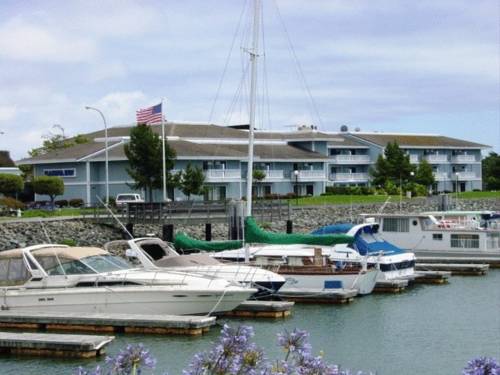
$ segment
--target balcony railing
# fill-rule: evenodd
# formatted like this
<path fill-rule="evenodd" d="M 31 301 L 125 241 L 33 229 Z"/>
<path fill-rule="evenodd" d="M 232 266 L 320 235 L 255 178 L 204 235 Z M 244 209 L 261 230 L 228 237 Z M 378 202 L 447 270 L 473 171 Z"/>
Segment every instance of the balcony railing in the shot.
<path fill-rule="evenodd" d="M 334 155 L 330 156 L 331 162 L 341 164 L 366 164 L 370 163 L 371 160 L 369 155 L 349 155 L 337 154 L 339 155 Z"/>
<path fill-rule="evenodd" d="M 410 163 L 417 164 L 419 163 L 419 156 L 417 155 L 410 155 Z"/>
<path fill-rule="evenodd" d="M 324 171 L 312 170 L 301 170 L 297 171 L 299 172 L 297 176 L 296 177 L 293 170 L 290 177 L 293 179 L 297 178 L 298 181 L 321 181 L 326 179 L 326 176 Z"/>
<path fill-rule="evenodd" d="M 444 172 L 434 172 L 434 177 L 436 181 L 442 181 L 449 180 L 449 176 L 448 173 Z"/>
<path fill-rule="evenodd" d="M 452 162 L 455 163 L 472 163 L 476 162 L 476 157 L 473 155 L 456 155 L 452 157 Z"/>
<path fill-rule="evenodd" d="M 446 155 L 435 154 L 433 155 L 426 155 L 425 158 L 429 163 L 447 163 L 448 161 L 448 156 Z"/>
<path fill-rule="evenodd" d="M 476 174 L 475 172 L 457 172 L 459 173 L 455 173 L 452 175 L 453 179 L 457 179 L 458 177 L 458 180 L 463 181 L 478 179 L 479 178 Z"/>
<path fill-rule="evenodd" d="M 266 175 L 264 181 L 283 180 L 284 178 L 284 171 L 282 170 L 265 170 L 263 171 Z"/>
<path fill-rule="evenodd" d="M 369 175 L 368 177 L 368 173 L 334 173 L 330 174 L 330 181 L 345 182 L 361 182 L 368 181 Z"/>
<path fill-rule="evenodd" d="M 242 175 L 240 174 L 242 173 L 240 169 L 207 169 L 209 170 L 205 170 L 205 177 L 207 181 L 217 181 L 233 179 L 241 179 Z"/>

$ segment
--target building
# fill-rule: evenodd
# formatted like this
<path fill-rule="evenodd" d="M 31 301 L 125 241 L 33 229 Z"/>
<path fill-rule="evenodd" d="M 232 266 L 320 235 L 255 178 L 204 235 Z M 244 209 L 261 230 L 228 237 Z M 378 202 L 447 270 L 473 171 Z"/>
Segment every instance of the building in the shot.
<path fill-rule="evenodd" d="M 11 158 L 10 155 L 9 151 L 0 151 L 0 174 L 8 174 L 21 175 L 21 171 L 16 166 L 14 162 Z"/>
<path fill-rule="evenodd" d="M 389 141 L 397 141 L 410 155 L 411 161 L 416 163 L 424 157 L 434 166 L 437 182 L 436 191 L 452 191 L 457 187 L 462 190 L 481 189 L 481 151 L 489 146 L 436 135 L 421 135 L 351 132 L 330 133 L 317 131 L 314 127 L 304 126 L 295 131 L 285 132 L 269 132 L 257 131 L 255 135 L 254 168 L 265 171 L 266 178 L 254 186 L 254 193 L 259 195 L 296 193 L 300 195 L 320 195 L 328 185 L 370 185 L 369 169 Z M 188 163 L 202 167 L 205 173 L 208 188 L 207 199 L 242 198 L 246 191 L 248 133 L 245 129 L 206 124 L 190 124 L 166 123 L 166 135 L 169 145 L 178 153 L 174 170 L 184 169 Z M 105 196 L 105 163 L 104 130 L 85 135 L 91 142 L 21 160 L 17 164 L 33 164 L 35 176 L 46 175 L 62 177 L 65 183 L 65 194 L 61 199 L 81 198 L 88 204 L 96 203 L 96 196 Z M 132 182 L 126 170 L 128 164 L 123 147 L 129 140 L 130 126 L 108 128 L 109 182 L 111 196 L 132 191 Z M 184 199 L 183 194 L 176 189 L 168 192 L 170 199 Z M 151 127 L 158 135 L 162 131 L 158 124 Z M 163 194 L 156 190 L 154 199 L 160 201 Z"/>

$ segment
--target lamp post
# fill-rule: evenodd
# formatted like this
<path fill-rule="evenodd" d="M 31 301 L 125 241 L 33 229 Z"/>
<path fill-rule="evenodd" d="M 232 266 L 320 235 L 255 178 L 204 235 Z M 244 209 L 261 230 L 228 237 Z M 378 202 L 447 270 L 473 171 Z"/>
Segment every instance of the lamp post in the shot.
<path fill-rule="evenodd" d="M 107 206 L 109 203 L 109 177 L 108 156 L 108 138 L 107 123 L 104 115 L 101 110 L 98 109 L 94 107 L 89 106 L 85 106 L 85 109 L 95 111 L 99 113 L 103 121 L 105 129 L 105 187 L 106 195 L 105 200 Z"/>
<path fill-rule="evenodd" d="M 295 179 L 295 187 L 296 193 L 295 191 L 296 199 L 296 204 L 298 207 L 298 197 L 299 193 L 298 182 L 298 177 L 300 172 L 298 170 L 294 170 L 293 175 L 294 173 Z"/>

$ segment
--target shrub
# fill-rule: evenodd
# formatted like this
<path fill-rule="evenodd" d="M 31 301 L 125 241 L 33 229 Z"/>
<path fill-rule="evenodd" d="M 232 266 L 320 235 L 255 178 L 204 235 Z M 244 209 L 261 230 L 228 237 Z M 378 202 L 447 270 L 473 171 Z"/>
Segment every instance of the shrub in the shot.
<path fill-rule="evenodd" d="M 42 195 L 47 195 L 50 197 L 52 208 L 54 205 L 54 201 L 55 197 L 64 193 L 64 183 L 61 177 L 48 176 L 42 176 L 36 177 L 33 181 L 34 193 Z"/>
<path fill-rule="evenodd" d="M 71 207 L 78 208 L 83 206 L 84 204 L 84 203 L 83 199 L 78 198 L 74 198 L 69 200 L 69 204 Z"/>
<path fill-rule="evenodd" d="M 67 207 L 68 205 L 68 200 L 58 200 L 54 202 L 56 206 L 61 207 Z"/>
<path fill-rule="evenodd" d="M 63 239 L 60 243 L 64 245 L 71 246 L 76 246 L 77 244 L 75 240 L 73 239 Z"/>
<path fill-rule="evenodd" d="M 3 206 L 10 209 L 15 209 L 15 210 L 19 209 L 23 209 L 25 208 L 25 204 L 13 198 L 9 197 L 5 197 L 0 199 L 0 206 Z"/>
<path fill-rule="evenodd" d="M 424 185 L 418 184 L 415 185 L 415 190 L 414 192 L 416 196 L 427 196 L 428 192 L 427 188 Z"/>
<path fill-rule="evenodd" d="M 22 191 L 24 187 L 24 183 L 22 177 L 16 175 L 10 174 L 0 173 L 0 193 L 7 195 L 12 195 L 18 193 Z"/>

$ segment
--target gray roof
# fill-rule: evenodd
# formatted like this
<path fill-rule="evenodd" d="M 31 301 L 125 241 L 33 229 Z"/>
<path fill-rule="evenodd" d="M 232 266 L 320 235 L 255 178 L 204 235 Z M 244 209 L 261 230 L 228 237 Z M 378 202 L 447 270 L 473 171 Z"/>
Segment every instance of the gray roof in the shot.
<path fill-rule="evenodd" d="M 445 147 L 468 148 L 489 148 L 490 146 L 449 137 L 438 135 L 423 135 L 411 134 L 367 133 L 357 133 L 353 134 L 351 133 L 352 136 L 384 147 L 390 142 L 397 142 L 402 147 Z"/>

